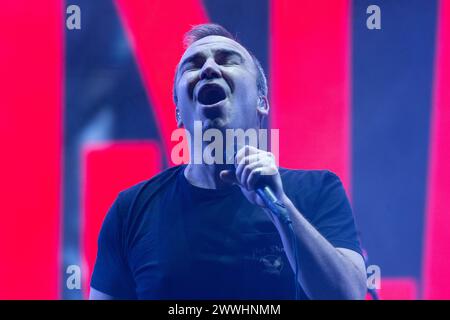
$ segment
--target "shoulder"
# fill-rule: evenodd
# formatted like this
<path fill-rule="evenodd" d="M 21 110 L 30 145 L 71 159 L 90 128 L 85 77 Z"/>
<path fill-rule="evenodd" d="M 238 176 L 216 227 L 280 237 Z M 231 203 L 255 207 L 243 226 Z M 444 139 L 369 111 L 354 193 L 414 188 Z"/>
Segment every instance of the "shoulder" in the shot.
<path fill-rule="evenodd" d="M 323 203 L 327 199 L 331 201 L 336 197 L 336 192 L 345 197 L 345 192 L 341 180 L 336 174 L 329 170 L 301 170 L 295 169 L 279 168 L 280 175 L 282 179 L 285 192 L 294 202 L 303 208 L 308 213 L 316 208 L 319 203 Z"/>
<path fill-rule="evenodd" d="M 172 182 L 183 168 L 183 165 L 172 167 L 165 170 L 155 176 L 151 178 L 138 183 L 128 188 L 121 191 L 118 196 L 117 199 L 118 204 L 123 214 L 136 204 L 136 203 L 141 201 L 147 199 L 158 192 L 170 182 Z"/>
<path fill-rule="evenodd" d="M 284 184 L 289 188 L 293 188 L 298 191 L 307 192 L 320 192 L 320 190 L 330 184 L 337 183 L 341 183 L 340 178 L 336 174 L 331 171 L 327 170 L 307 170 L 291 169 L 279 167 L 279 172 Z"/>
<path fill-rule="evenodd" d="M 279 170 L 281 176 L 290 177 L 288 178 L 304 179 L 312 181 L 320 181 L 326 178 L 333 177 L 337 177 L 337 175 L 333 172 L 329 170 L 308 170 L 296 169 L 280 167 Z"/>

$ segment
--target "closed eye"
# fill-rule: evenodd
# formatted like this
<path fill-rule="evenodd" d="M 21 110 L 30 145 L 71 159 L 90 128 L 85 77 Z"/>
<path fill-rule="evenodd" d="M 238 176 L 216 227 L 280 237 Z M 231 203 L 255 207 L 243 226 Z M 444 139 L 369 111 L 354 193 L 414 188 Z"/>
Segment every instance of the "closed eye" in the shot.
<path fill-rule="evenodd" d="M 221 49 L 216 51 L 215 55 L 215 59 L 218 64 L 223 65 L 237 65 L 242 63 L 243 59 L 241 55 L 237 52 L 232 50 Z"/>
<path fill-rule="evenodd" d="M 196 66 L 194 66 L 196 65 L 191 63 L 186 65 L 185 65 L 182 71 L 183 73 L 187 71 L 190 71 L 195 70 L 200 68 Z"/>
<path fill-rule="evenodd" d="M 182 74 L 183 73 L 187 71 L 197 70 L 197 69 L 201 68 L 201 67 L 205 60 L 205 58 L 203 55 L 199 54 L 196 54 L 188 58 L 183 61 L 180 68 Z"/>
<path fill-rule="evenodd" d="M 223 64 L 224 65 L 236 65 L 240 64 L 240 60 L 235 57 L 231 57 L 227 58 Z"/>

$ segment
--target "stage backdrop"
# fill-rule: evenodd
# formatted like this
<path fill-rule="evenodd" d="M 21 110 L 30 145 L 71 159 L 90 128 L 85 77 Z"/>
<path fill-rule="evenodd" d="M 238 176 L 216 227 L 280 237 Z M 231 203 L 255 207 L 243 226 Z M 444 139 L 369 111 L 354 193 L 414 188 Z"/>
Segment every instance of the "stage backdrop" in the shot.
<path fill-rule="evenodd" d="M 351 199 L 363 246 L 369 256 L 369 263 L 380 267 L 382 277 L 380 294 L 382 298 L 421 299 L 450 299 L 450 47 L 450 0 L 398 0 L 394 1 L 338 0 L 99 0 L 47 1 L 5 0 L 0 3 L 0 131 L 1 146 L 0 171 L 0 299 L 79 299 L 86 296 L 97 249 L 96 241 L 104 215 L 120 190 L 152 176 L 170 166 L 171 132 L 176 127 L 171 92 L 175 66 L 183 51 L 181 37 L 194 23 L 215 22 L 226 27 L 258 57 L 268 74 L 272 128 L 280 128 L 280 164 L 284 167 L 333 170 L 341 177 Z M 372 30 L 367 27 L 369 4 L 380 7 L 381 29 Z M 80 29 L 69 29 L 65 20 L 74 12 L 72 5 L 80 9 Z M 78 267 L 82 273 L 81 289 L 68 286 L 67 281 Z"/>

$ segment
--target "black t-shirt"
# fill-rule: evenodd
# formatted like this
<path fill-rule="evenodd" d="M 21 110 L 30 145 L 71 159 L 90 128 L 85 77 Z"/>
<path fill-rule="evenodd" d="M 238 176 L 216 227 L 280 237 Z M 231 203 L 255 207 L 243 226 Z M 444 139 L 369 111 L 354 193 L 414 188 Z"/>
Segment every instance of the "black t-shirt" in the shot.
<path fill-rule="evenodd" d="M 283 249 L 279 234 L 267 215 L 262 209 L 250 203 L 244 196 L 237 185 L 226 190 L 206 189 L 193 186 L 184 177 L 184 165 L 168 169 L 157 176 L 121 192 L 106 216 L 98 240 L 98 254 L 91 282 L 93 288 L 119 299 L 295 299 L 294 275 Z M 329 171 L 317 171 L 294 170 L 279 168 L 284 190 L 296 207 L 306 218 L 333 246 L 347 248 L 361 253 L 359 242 L 352 212 L 344 189 L 338 177 Z M 308 298 L 302 291 L 302 298 Z"/>

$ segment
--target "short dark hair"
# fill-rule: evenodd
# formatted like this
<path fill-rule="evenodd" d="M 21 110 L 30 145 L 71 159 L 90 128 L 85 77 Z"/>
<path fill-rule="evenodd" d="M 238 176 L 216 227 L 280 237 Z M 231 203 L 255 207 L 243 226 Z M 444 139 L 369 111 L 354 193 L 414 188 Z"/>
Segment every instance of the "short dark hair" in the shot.
<path fill-rule="evenodd" d="M 183 41 L 185 48 L 189 47 L 192 43 L 208 36 L 222 36 L 233 40 L 239 43 L 236 37 L 235 37 L 227 30 L 223 27 L 217 24 L 201 24 L 193 26 L 184 36 Z M 257 69 L 258 74 L 257 77 L 257 88 L 259 95 L 266 96 L 268 92 L 267 81 L 265 73 L 263 68 L 261 64 L 254 54 L 249 50 L 247 49 Z M 173 100 L 176 105 L 178 101 L 175 84 L 178 73 L 178 65 L 177 65 L 174 82 L 173 89 Z"/>

